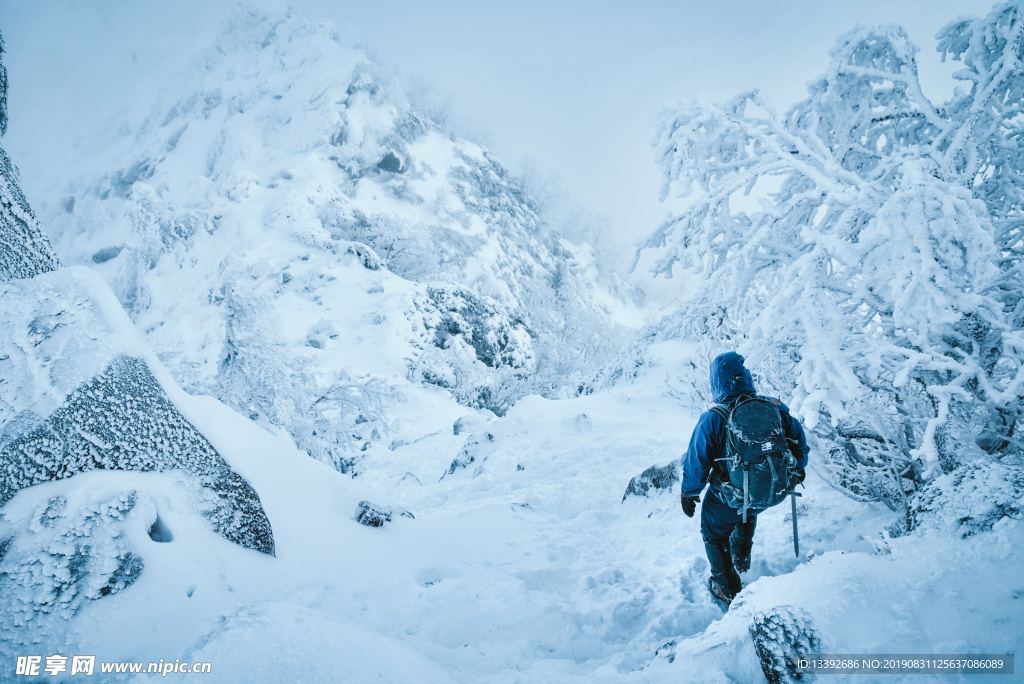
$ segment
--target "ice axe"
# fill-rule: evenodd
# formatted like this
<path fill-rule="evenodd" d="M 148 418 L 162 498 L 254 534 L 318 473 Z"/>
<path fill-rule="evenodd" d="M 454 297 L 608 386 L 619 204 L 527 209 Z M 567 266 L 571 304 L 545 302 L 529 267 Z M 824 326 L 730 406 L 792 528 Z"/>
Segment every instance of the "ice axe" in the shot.
<path fill-rule="evenodd" d="M 803 496 L 794 490 L 789 490 L 788 493 L 791 498 L 793 533 L 794 549 L 796 557 L 799 558 L 800 555 L 799 550 L 798 527 L 797 520 L 797 508 L 796 497 Z"/>

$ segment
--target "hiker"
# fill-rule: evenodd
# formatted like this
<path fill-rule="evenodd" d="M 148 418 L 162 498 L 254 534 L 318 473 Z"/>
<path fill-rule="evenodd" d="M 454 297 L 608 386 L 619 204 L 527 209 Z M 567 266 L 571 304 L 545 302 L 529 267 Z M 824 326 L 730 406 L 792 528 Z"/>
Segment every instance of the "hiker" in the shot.
<path fill-rule="evenodd" d="M 710 485 L 703 501 L 701 513 L 701 531 L 711 569 L 708 585 L 713 596 L 728 606 L 742 587 L 739 573 L 748 571 L 757 513 L 785 499 L 786 493 L 804 480 L 808 449 L 802 426 L 790 413 L 788 407 L 777 399 L 758 396 L 742 356 L 732 351 L 716 356 L 710 367 L 710 385 L 716 405 L 699 417 L 684 458 L 681 492 L 681 504 L 685 515 L 692 517 L 705 483 Z M 757 441 L 744 460 L 750 464 L 744 475 L 741 461 L 731 456 L 744 448 L 737 428 L 744 428 L 741 433 Z M 768 460 L 761 451 L 772 457 Z"/>

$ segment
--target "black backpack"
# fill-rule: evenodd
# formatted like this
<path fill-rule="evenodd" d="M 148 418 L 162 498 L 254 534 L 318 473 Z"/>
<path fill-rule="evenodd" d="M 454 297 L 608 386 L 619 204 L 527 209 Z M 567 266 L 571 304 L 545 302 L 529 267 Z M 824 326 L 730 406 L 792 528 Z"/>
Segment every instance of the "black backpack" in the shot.
<path fill-rule="evenodd" d="M 726 419 L 726 440 L 723 458 L 716 464 L 718 487 L 724 501 L 731 507 L 741 510 L 745 523 L 748 509 L 762 510 L 782 502 L 791 488 L 791 474 L 796 465 L 796 460 L 789 451 L 778 402 L 762 396 L 748 395 L 741 397 L 729 405 L 715 405 L 710 409 Z"/>

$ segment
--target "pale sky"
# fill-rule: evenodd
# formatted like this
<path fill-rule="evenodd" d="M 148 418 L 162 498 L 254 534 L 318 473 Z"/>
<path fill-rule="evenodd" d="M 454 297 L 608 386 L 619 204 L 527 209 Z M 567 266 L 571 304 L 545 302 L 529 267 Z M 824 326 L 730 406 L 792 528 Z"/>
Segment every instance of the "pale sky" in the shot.
<path fill-rule="evenodd" d="M 702 97 L 721 102 L 748 88 L 760 87 L 782 111 L 805 94 L 805 83 L 823 72 L 835 37 L 860 23 L 902 23 L 921 50 L 919 60 L 925 93 L 941 101 L 951 90 L 951 65 L 941 65 L 934 49 L 934 32 L 959 15 L 984 15 L 993 3 L 975 0 L 831 0 L 583 1 L 390 0 L 386 2 L 292 1 L 295 11 L 310 20 L 330 19 L 350 42 L 358 42 L 412 83 L 426 83 L 438 101 L 446 101 L 461 134 L 484 143 L 514 171 L 528 163 L 557 178 L 571 202 L 608 219 L 602 246 L 625 246 L 652 231 L 665 216 L 666 206 L 657 201 L 660 181 L 651 146 L 659 113 L 670 102 Z M 5 59 L 10 75 L 10 126 L 3 144 L 22 171 L 27 195 L 44 192 L 40 178 L 52 174 L 52 164 L 70 164 L 68 149 L 103 126 L 144 114 L 166 77 L 181 70 L 216 37 L 220 22 L 236 3 L 219 0 L 0 0 L 0 27 L 7 45 Z M 258 0 L 254 6 L 275 6 L 273 0 Z M 134 94 L 126 108 L 124 93 Z"/>

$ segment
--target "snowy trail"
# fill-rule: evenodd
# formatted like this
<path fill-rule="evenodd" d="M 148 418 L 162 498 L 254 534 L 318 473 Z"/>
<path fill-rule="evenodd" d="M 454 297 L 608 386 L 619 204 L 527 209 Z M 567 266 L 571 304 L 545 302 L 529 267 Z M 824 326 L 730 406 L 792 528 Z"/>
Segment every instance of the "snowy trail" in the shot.
<path fill-rule="evenodd" d="M 947 650 L 1014 649 L 1024 645 L 1013 630 L 996 638 L 984 630 L 990 618 L 1012 625 L 1024 622 L 1018 567 L 1024 562 L 1024 524 L 1012 520 L 978 539 L 963 541 L 942 537 L 883 540 L 877 533 L 893 520 L 892 512 L 852 502 L 812 476 L 801 504 L 801 540 L 808 562 L 794 559 L 788 510 L 780 506 L 761 515 L 747 586 L 727 615 L 713 605 L 704 588 L 707 570 L 697 517 L 687 520 L 678 507 L 678 485 L 670 492 L 621 501 L 628 480 L 648 467 L 668 463 L 682 452 L 698 411 L 670 397 L 659 373 L 650 373 L 623 387 L 569 400 L 523 399 L 501 420 L 470 416 L 475 433 L 435 432 L 404 446 L 372 452 L 363 475 L 348 478 L 297 450 L 287 436 L 269 434 L 212 398 L 179 396 L 183 411 L 258 492 L 275 532 L 276 559 L 225 542 L 191 511 L 172 474 L 94 472 L 24 490 L 6 508 L 11 516 L 30 512 L 60 492 L 99 500 L 132 489 L 174 536 L 169 544 L 148 537 L 148 517 L 129 535 L 147 564 L 132 590 L 92 603 L 74 621 L 67 652 L 96 653 L 101 659 L 145 661 L 174 658 L 216 663 L 219 681 L 330 680 L 339 673 L 378 681 L 757 681 L 760 670 L 747 629 L 755 612 L 789 604 L 811 614 L 832 647 L 866 652 Z M 361 499 L 413 512 L 415 519 L 398 516 L 384 528 L 364 528 L 352 518 Z M 426 426 L 429 403 L 409 407 Z M 987 568 L 984 588 L 971 580 L 975 567 Z M 464 467 L 446 473 L 465 444 Z"/>
<path fill-rule="evenodd" d="M 235 593 L 261 603 L 272 585 L 274 600 L 409 644 L 461 681 L 562 680 L 619 680 L 652 661 L 659 646 L 702 633 L 723 615 L 704 590 L 707 568 L 697 518 L 688 521 L 678 509 L 678 492 L 620 501 L 629 479 L 651 465 L 667 463 L 680 454 L 697 415 L 655 393 L 634 390 L 562 401 L 527 398 L 504 418 L 483 428 L 493 436 L 474 451 L 475 461 L 438 481 L 467 435 L 438 434 L 379 457 L 354 481 L 296 453 L 284 457 L 285 443 L 244 442 L 245 421 L 206 399 L 199 424 L 210 432 L 227 431 L 223 451 L 246 456 L 235 465 L 261 492 L 278 540 L 278 558 L 249 568 L 234 586 Z M 762 516 L 751 574 L 745 580 L 789 572 L 794 567 L 788 518 L 780 508 Z M 830 522 L 813 519 L 815 509 L 842 509 L 843 498 L 819 485 L 807 499 L 804 544 L 811 554 L 838 547 L 871 549 L 850 530 L 838 535 Z M 357 503 L 362 498 L 412 511 L 417 519 L 400 518 L 382 529 L 362 528 L 351 519 Z"/>
<path fill-rule="evenodd" d="M 129 588 L 61 615 L 33 616 L 28 631 L 62 653 L 95 653 L 101 661 L 183 660 L 216 663 L 219 681 L 330 680 L 333 673 L 385 681 L 650 681 L 707 680 L 707 673 L 755 681 L 760 668 L 748 630 L 759 611 L 797 611 L 836 648 L 882 653 L 893 633 L 903 652 L 930 652 L 938 642 L 951 651 L 978 652 L 988 615 L 1013 625 L 1024 621 L 1024 588 L 1012 570 L 985 573 L 996 589 L 980 593 L 966 568 L 1018 568 L 1024 561 L 1021 523 L 1008 520 L 981 540 L 909 538 L 889 541 L 879 535 L 895 514 L 851 501 L 812 477 L 801 507 L 803 546 L 809 563 L 793 557 L 789 513 L 783 505 L 761 515 L 748 585 L 725 615 L 704 590 L 707 568 L 697 517 L 687 520 L 678 508 L 678 489 L 622 498 L 628 482 L 652 465 L 661 466 L 679 459 L 700 410 L 674 388 L 690 346 L 676 341 L 648 351 L 640 372 L 621 384 L 573 399 L 523 398 L 503 417 L 457 409 L 440 389 L 411 390 L 396 410 L 407 439 L 367 450 L 362 474 L 347 477 L 298 449 L 286 433 L 271 434 L 215 399 L 187 395 L 168 380 L 167 391 L 184 417 L 203 433 L 230 467 L 252 484 L 272 525 L 276 558 L 229 543 L 194 510 L 186 480 L 177 472 L 94 471 L 24 489 L 4 507 L 4 524 L 46 539 L 53 501 L 67 501 L 83 540 L 91 535 L 91 523 L 74 515 L 132 500 L 107 547 L 98 535 L 87 541 L 109 555 L 131 547 L 142 571 Z M 381 528 L 361 527 L 353 517 L 363 499 L 394 509 L 393 521 Z M 55 581 L 76 571 L 43 553 L 41 573 Z M 969 611 L 975 605 L 985 606 L 977 622 L 943 623 L 943 610 Z M 1009 634 L 996 639 L 995 648 L 1013 650 L 1022 639 Z"/>

